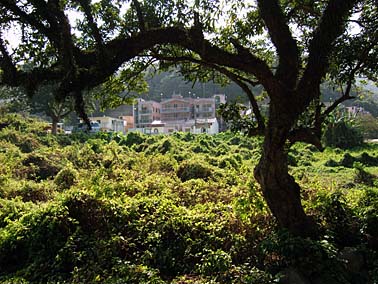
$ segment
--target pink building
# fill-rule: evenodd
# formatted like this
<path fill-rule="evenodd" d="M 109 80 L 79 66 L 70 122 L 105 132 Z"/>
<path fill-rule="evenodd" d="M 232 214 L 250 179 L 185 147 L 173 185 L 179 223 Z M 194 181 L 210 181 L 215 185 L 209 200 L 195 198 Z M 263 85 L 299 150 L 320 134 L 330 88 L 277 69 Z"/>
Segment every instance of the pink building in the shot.
<path fill-rule="evenodd" d="M 180 95 L 173 95 L 172 98 L 164 100 L 160 103 L 153 101 L 145 101 L 141 99 L 137 99 L 137 104 L 134 108 L 135 126 L 138 129 L 147 133 L 170 133 L 176 131 L 180 131 L 196 133 L 217 133 L 219 128 L 216 116 L 216 109 L 217 105 L 225 100 L 225 96 L 220 94 L 210 98 L 184 98 Z M 155 132 L 151 130 L 156 130 Z"/>

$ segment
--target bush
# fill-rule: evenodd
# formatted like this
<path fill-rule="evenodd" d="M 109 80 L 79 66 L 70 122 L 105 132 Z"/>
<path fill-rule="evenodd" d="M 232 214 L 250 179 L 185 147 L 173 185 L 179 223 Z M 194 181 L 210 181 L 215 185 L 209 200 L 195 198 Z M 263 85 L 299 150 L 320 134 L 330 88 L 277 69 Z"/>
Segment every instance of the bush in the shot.
<path fill-rule="evenodd" d="M 359 156 L 358 161 L 361 163 L 367 166 L 378 166 L 378 157 L 370 156 L 368 153 L 364 152 Z"/>
<path fill-rule="evenodd" d="M 5 198 L 16 198 L 20 197 L 23 202 L 46 202 L 52 199 L 54 195 L 54 190 L 50 183 L 39 182 L 37 183 L 33 181 L 26 181 L 24 182 L 12 183 L 9 187 L 13 187 L 5 192 Z"/>
<path fill-rule="evenodd" d="M 71 167 L 66 167 L 59 171 L 57 175 L 56 175 L 54 179 L 54 183 L 57 185 L 58 189 L 63 190 L 68 189 L 72 186 L 77 182 L 78 174 L 77 170 Z"/>
<path fill-rule="evenodd" d="M 361 218 L 361 223 L 362 231 L 365 235 L 367 237 L 368 245 L 377 251 L 378 249 L 378 192 L 377 188 L 371 188 L 366 190 L 361 198 L 358 203 L 357 210 Z"/>
<path fill-rule="evenodd" d="M 357 160 L 357 159 L 348 153 L 345 153 L 339 164 L 342 166 L 350 168 L 354 166 L 353 165 Z"/>
<path fill-rule="evenodd" d="M 211 250 L 207 250 L 205 249 L 200 262 L 197 266 L 197 269 L 201 275 L 211 275 L 222 274 L 226 272 L 231 268 L 232 262 L 231 256 L 227 253 L 222 250 L 219 249 L 215 251 Z"/>
<path fill-rule="evenodd" d="M 58 173 L 61 168 L 57 162 L 40 154 L 32 153 L 25 158 L 22 162 L 23 167 L 15 170 L 15 171 L 18 176 L 27 178 L 27 179 L 39 181 L 54 177 Z"/>
<path fill-rule="evenodd" d="M 339 166 L 339 163 L 332 159 L 329 159 L 324 165 L 328 167 L 335 167 Z"/>
<path fill-rule="evenodd" d="M 168 173 L 175 172 L 178 166 L 178 164 L 175 159 L 169 156 L 165 155 L 155 155 L 153 158 L 149 167 L 149 171 L 153 172 L 154 173 L 164 174 Z"/>
<path fill-rule="evenodd" d="M 344 121 L 340 121 L 342 122 L 335 123 L 329 126 L 328 127 L 324 134 L 324 142 L 326 146 L 335 147 L 346 149 L 355 147 L 363 144 L 363 138 L 361 134 L 358 129 L 353 127 Z"/>
<path fill-rule="evenodd" d="M 9 128 L 5 129 L 0 132 L 0 139 L 3 140 L 7 141 L 19 147 L 20 150 L 24 153 L 30 153 L 42 146 L 41 145 L 41 144 L 33 134 L 29 133 L 21 133 L 13 129 Z"/>
<path fill-rule="evenodd" d="M 219 163 L 218 161 L 218 166 L 221 168 L 228 168 L 239 169 L 240 166 L 239 161 L 237 161 L 235 157 L 230 155 L 231 156 L 226 156 L 220 159 Z"/>
<path fill-rule="evenodd" d="M 125 139 L 123 139 L 120 141 L 120 145 L 124 145 L 130 147 L 133 145 L 138 145 L 144 142 L 145 140 L 145 139 L 144 135 L 138 132 L 129 132 L 125 137 Z"/>
<path fill-rule="evenodd" d="M 359 183 L 361 183 L 369 186 L 373 186 L 376 179 L 376 177 L 365 170 L 363 165 L 360 163 L 359 162 L 355 162 L 353 165 L 353 166 L 355 170 L 354 182 Z"/>
<path fill-rule="evenodd" d="M 318 198 L 320 205 L 318 209 L 321 213 L 323 221 L 325 224 L 325 229 L 328 235 L 333 237 L 333 243 L 341 247 L 348 246 L 352 246 L 360 243 L 361 239 L 361 236 L 359 232 L 360 229 L 358 221 L 358 217 L 347 202 L 345 196 L 341 190 L 326 193 L 320 192 Z"/>
<path fill-rule="evenodd" d="M 182 181 L 186 181 L 192 179 L 201 179 L 208 180 L 213 174 L 213 170 L 207 165 L 202 161 L 194 160 L 186 160 L 188 161 L 183 161 L 179 166 L 177 171 L 177 175 L 181 180 Z"/>

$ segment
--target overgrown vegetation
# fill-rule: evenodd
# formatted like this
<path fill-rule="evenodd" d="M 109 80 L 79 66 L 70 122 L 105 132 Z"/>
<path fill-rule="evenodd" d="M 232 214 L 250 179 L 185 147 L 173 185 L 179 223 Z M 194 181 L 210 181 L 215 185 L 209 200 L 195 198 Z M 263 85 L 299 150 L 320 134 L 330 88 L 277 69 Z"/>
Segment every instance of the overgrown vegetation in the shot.
<path fill-rule="evenodd" d="M 0 283 L 236 283 L 271 283 L 275 281 L 290 281 L 289 276 L 294 273 L 325 283 L 376 283 L 378 272 L 377 250 L 378 246 L 378 196 L 377 183 L 378 167 L 377 146 L 371 145 L 347 151 L 328 148 L 322 154 L 310 146 L 299 144 L 290 151 L 291 172 L 300 183 L 306 212 L 316 218 L 322 232 L 320 240 L 300 239 L 278 229 L 268 210 L 252 172 L 260 156 L 261 140 L 227 133 L 212 136 L 178 133 L 168 136 L 149 136 L 133 133 L 124 136 L 116 133 L 100 133 L 91 136 L 83 134 L 50 136 L 44 132 L 44 122 L 8 115 L 0 119 L 10 125 L 0 131 Z"/>

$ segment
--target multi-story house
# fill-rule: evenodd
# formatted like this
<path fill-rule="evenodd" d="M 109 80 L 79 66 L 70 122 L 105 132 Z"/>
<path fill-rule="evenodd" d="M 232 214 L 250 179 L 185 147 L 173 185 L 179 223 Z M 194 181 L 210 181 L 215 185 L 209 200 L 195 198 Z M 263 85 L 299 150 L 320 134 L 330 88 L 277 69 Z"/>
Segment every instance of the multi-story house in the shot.
<path fill-rule="evenodd" d="M 161 120 L 166 122 L 177 121 L 186 121 L 192 118 L 191 100 L 187 98 L 184 98 L 180 95 L 173 95 L 171 99 L 168 99 L 161 102 Z"/>
<path fill-rule="evenodd" d="M 135 124 L 137 128 L 142 128 L 147 127 L 154 121 L 159 120 L 161 119 L 161 115 L 160 111 L 161 107 L 160 103 L 153 101 L 145 101 L 142 99 L 137 99 L 137 103 L 134 108 L 134 112 Z"/>
<path fill-rule="evenodd" d="M 193 111 L 194 119 L 199 119 L 214 118 L 215 116 L 215 102 L 214 98 L 199 98 L 193 100 Z"/>
<path fill-rule="evenodd" d="M 145 101 L 139 98 L 134 108 L 135 128 L 147 133 L 170 133 L 176 131 L 180 131 L 196 133 L 217 133 L 219 129 L 219 125 L 216 115 L 216 109 L 219 104 L 225 102 L 225 95 L 216 95 L 211 98 L 184 98 L 180 95 L 173 94 L 172 98 L 164 100 L 159 103 L 154 101 Z"/>

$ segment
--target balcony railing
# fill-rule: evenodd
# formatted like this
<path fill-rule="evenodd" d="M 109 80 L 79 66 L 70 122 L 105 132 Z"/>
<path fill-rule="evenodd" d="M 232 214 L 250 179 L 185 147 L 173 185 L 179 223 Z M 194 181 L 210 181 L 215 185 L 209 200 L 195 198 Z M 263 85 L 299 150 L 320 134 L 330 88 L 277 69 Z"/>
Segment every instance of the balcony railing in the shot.
<path fill-rule="evenodd" d="M 202 108 L 196 109 L 197 114 L 198 113 L 207 112 L 213 112 L 213 108 L 211 107 L 207 107 L 209 108 Z"/>
<path fill-rule="evenodd" d="M 190 112 L 190 108 L 188 107 L 180 107 L 176 108 L 163 108 L 161 109 L 161 113 L 175 113 Z"/>

